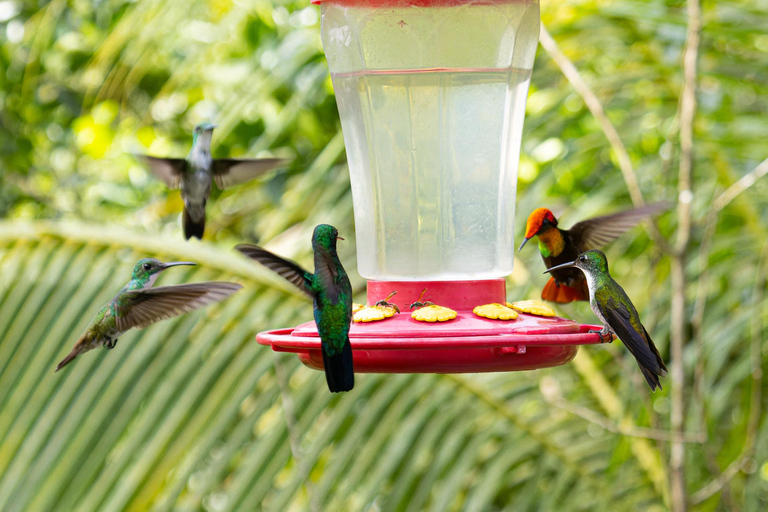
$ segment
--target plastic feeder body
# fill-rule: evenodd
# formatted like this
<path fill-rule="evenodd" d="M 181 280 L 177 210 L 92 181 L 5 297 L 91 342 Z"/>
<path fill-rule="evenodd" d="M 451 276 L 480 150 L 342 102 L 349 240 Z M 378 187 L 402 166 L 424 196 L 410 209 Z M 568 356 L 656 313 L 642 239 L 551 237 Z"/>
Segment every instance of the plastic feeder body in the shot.
<path fill-rule="evenodd" d="M 348 156 L 355 213 L 359 273 L 365 278 L 380 280 L 470 280 L 501 278 L 511 273 L 513 266 L 515 196 L 520 143 L 527 94 L 539 33 L 539 4 L 531 0 L 334 0 L 321 2 L 323 43 L 335 91 Z"/>
<path fill-rule="evenodd" d="M 403 313 L 353 323 L 349 332 L 356 372 L 462 373 L 528 370 L 564 364 L 574 357 L 579 345 L 603 342 L 591 328 L 563 318 L 538 316 L 535 312 L 506 313 L 506 321 L 473 313 L 478 306 L 506 303 L 505 279 L 513 269 L 516 178 L 526 98 L 539 34 L 539 4 L 533 0 L 321 0 L 322 39 L 334 86 L 347 151 L 355 213 L 359 273 L 368 280 L 368 305 L 389 297 Z M 277 351 L 297 353 L 304 365 L 320 370 L 323 364 L 320 340 L 314 321 L 296 327 L 259 333 L 257 340 Z M 412 316 L 409 305 L 423 301 L 433 309 Z"/>

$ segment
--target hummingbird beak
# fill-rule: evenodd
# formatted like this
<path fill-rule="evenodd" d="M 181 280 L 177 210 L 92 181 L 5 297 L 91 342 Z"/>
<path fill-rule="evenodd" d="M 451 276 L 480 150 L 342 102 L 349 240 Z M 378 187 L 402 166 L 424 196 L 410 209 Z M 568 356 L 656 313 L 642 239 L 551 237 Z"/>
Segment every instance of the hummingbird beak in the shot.
<path fill-rule="evenodd" d="M 198 264 L 191 262 L 172 262 L 170 263 L 166 263 L 162 265 L 163 270 L 175 266 L 183 266 L 181 265 L 190 266 L 195 266 Z"/>
<path fill-rule="evenodd" d="M 337 239 L 340 240 L 345 240 L 345 239 L 339 236 L 337 236 Z"/>
<path fill-rule="evenodd" d="M 521 244 L 518 249 L 518 252 L 522 250 L 522 249 L 530 239 L 532 237 L 526 237 Z"/>
<path fill-rule="evenodd" d="M 571 267 L 575 266 L 576 261 L 574 259 L 574 261 L 558 265 L 550 268 L 543 272 L 545 274 L 555 270 L 563 268 Z"/>

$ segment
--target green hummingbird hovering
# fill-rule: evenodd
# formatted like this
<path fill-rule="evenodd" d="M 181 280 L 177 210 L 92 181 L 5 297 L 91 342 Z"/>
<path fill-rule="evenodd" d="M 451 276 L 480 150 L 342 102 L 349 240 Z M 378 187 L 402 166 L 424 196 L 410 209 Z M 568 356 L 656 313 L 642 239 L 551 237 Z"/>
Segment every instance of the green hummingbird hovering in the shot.
<path fill-rule="evenodd" d="M 132 328 L 144 328 L 158 321 L 180 315 L 224 299 L 242 287 L 238 284 L 229 282 L 207 282 L 157 287 L 152 287 L 160 272 L 172 267 L 182 265 L 197 265 L 190 262 L 180 262 L 164 263 L 152 258 L 145 258 L 138 261 L 134 267 L 131 280 L 106 304 L 96 314 L 88 327 L 75 344 L 70 352 L 58 365 L 55 371 L 59 370 L 81 354 L 100 346 L 109 349 L 114 348 L 120 335 Z"/>
<path fill-rule="evenodd" d="M 666 376 L 667 369 L 653 341 L 641 322 L 637 311 L 623 289 L 610 275 L 605 254 L 598 250 L 590 250 L 581 254 L 573 261 L 549 268 L 544 273 L 568 267 L 576 267 L 585 274 L 589 291 L 590 305 L 594 313 L 604 324 L 603 330 L 592 331 L 603 337 L 616 334 L 636 359 L 643 374 L 653 392 L 657 387 L 661 389 L 659 376 Z"/>
<path fill-rule="evenodd" d="M 186 159 L 174 158 L 164 158 L 138 154 L 134 155 L 144 162 L 155 175 L 166 183 L 170 189 L 181 188 L 181 195 L 184 202 L 184 210 L 182 219 L 185 238 L 195 237 L 202 239 L 205 227 L 205 207 L 210 194 L 212 181 L 216 181 L 219 190 L 243 183 L 285 164 L 287 160 L 277 158 L 255 159 L 213 159 L 210 150 L 212 135 L 215 125 L 207 123 L 196 126 L 193 133 L 192 147 Z"/>
<path fill-rule="evenodd" d="M 331 392 L 350 391 L 354 385 L 353 359 L 349 336 L 352 313 L 352 290 L 348 276 L 339 259 L 336 248 L 337 239 L 343 240 L 333 226 L 321 224 L 314 229 L 312 240 L 315 270 L 314 274 L 308 272 L 296 264 L 273 254 L 262 248 L 247 244 L 239 244 L 236 249 L 274 271 L 312 297 L 314 302 L 314 316 L 321 342 L 321 348 L 327 384 Z"/>

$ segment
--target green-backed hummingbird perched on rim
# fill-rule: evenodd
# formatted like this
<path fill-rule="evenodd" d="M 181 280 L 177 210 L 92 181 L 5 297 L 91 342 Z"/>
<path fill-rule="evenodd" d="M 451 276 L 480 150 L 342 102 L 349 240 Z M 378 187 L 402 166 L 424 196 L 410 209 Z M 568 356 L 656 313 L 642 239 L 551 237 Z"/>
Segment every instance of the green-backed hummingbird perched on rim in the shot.
<path fill-rule="evenodd" d="M 211 144 L 212 134 L 216 125 L 206 123 L 194 127 L 192 147 L 186 158 L 164 158 L 138 154 L 134 155 L 144 162 L 156 176 L 165 182 L 170 189 L 180 188 L 184 206 L 182 221 L 185 239 L 195 237 L 202 239 L 205 227 L 205 207 L 210 194 L 212 181 L 215 181 L 220 190 L 243 183 L 286 164 L 287 160 L 276 158 L 254 159 L 213 159 L 211 155 Z"/>
<path fill-rule="evenodd" d="M 646 380 L 653 391 L 657 388 L 661 389 L 659 377 L 666 376 L 667 369 L 653 341 L 641 322 L 637 311 L 623 289 L 610 275 L 606 255 L 598 250 L 590 250 L 581 254 L 573 261 L 549 268 L 544 273 L 563 268 L 576 267 L 584 273 L 588 284 L 591 309 L 604 325 L 603 329 L 595 332 L 604 337 L 615 333 L 636 359 Z"/>
<path fill-rule="evenodd" d="M 58 365 L 55 371 L 59 370 L 81 354 L 100 346 L 109 349 L 114 348 L 120 335 L 132 328 L 143 328 L 161 320 L 174 317 L 194 310 L 209 304 L 223 300 L 243 286 L 229 282 L 207 282 L 157 287 L 153 288 L 154 283 L 162 271 L 175 266 L 197 264 L 190 262 L 180 262 L 164 263 L 154 258 L 145 258 L 138 261 L 133 270 L 131 280 L 106 304 L 97 313 L 88 327 L 75 344 L 70 352 Z"/>
<path fill-rule="evenodd" d="M 314 305 L 313 312 L 321 342 L 321 349 L 327 384 L 331 392 L 350 391 L 354 385 L 353 359 L 349 336 L 352 313 L 352 289 L 348 276 L 339 259 L 336 248 L 337 239 L 342 239 L 334 226 L 322 224 L 315 227 L 312 238 L 315 272 L 311 273 L 292 262 L 275 255 L 259 247 L 247 244 L 239 244 L 235 249 L 266 266 L 296 286 L 312 298 Z"/>

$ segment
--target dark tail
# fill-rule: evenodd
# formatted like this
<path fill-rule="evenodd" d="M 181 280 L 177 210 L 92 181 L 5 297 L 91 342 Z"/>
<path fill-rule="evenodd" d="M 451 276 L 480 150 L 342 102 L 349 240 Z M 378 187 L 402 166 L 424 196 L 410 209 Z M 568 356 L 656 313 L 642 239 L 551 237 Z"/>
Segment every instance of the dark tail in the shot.
<path fill-rule="evenodd" d="M 654 373 L 649 369 L 645 367 L 640 366 L 641 371 L 652 391 L 655 391 L 657 388 L 661 390 L 662 388 L 659 378 L 659 376 Z"/>
<path fill-rule="evenodd" d="M 644 365 L 638 359 L 638 363 L 643 374 L 647 382 L 654 392 L 657 388 L 661 390 L 662 388 L 659 378 L 666 376 L 668 371 L 662 358 L 658 350 L 647 331 L 643 325 L 643 331 L 649 347 L 655 359 L 656 364 L 652 369 Z"/>
<path fill-rule="evenodd" d="M 192 236 L 202 240 L 205 228 L 205 218 L 204 214 L 199 221 L 196 221 L 191 218 L 187 209 L 185 207 L 182 220 L 185 238 L 189 240 Z"/>
<path fill-rule="evenodd" d="M 354 386 L 354 380 L 353 359 L 351 346 L 348 338 L 342 349 L 341 353 L 331 356 L 327 355 L 325 349 L 321 350 L 323 357 L 323 361 L 326 378 L 329 389 L 332 393 L 351 391 Z"/>

